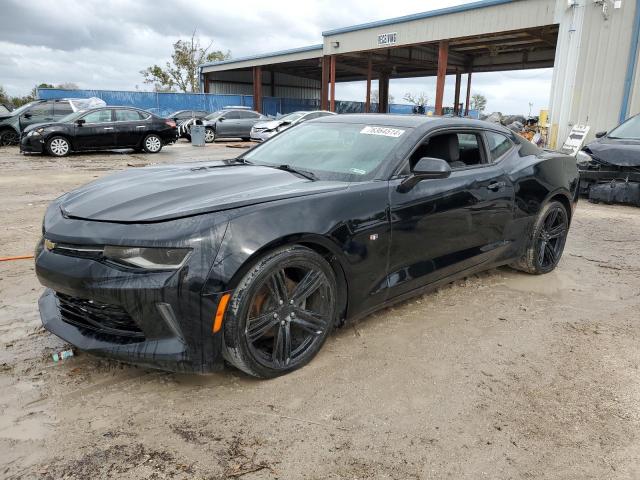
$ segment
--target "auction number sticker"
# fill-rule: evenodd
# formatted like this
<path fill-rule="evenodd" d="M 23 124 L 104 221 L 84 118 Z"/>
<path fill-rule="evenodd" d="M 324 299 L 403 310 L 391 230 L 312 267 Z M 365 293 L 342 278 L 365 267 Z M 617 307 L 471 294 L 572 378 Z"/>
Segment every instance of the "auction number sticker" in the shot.
<path fill-rule="evenodd" d="M 361 134 L 376 135 L 384 136 L 388 137 L 397 138 L 401 136 L 406 130 L 385 127 L 373 126 L 365 126 L 360 132 Z"/>

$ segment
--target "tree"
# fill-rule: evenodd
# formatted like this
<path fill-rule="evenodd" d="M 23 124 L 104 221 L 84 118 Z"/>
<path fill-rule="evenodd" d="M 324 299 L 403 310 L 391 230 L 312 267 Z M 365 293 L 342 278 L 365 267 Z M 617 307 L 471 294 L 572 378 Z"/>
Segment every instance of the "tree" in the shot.
<path fill-rule="evenodd" d="M 427 95 L 423 92 L 419 93 L 420 94 L 415 95 L 409 92 L 404 95 L 403 99 L 408 102 L 416 106 L 421 106 L 423 107 L 428 105 L 429 99 Z"/>
<path fill-rule="evenodd" d="M 141 71 L 145 83 L 153 85 L 156 91 L 172 91 L 176 88 L 183 92 L 198 92 L 200 88 L 200 80 L 198 76 L 198 66 L 202 63 L 229 59 L 231 55 L 228 50 L 225 54 L 221 51 L 210 51 L 213 41 L 205 48 L 201 47 L 199 38 L 194 31 L 190 40 L 179 40 L 173 44 L 173 53 L 171 57 L 171 62 L 167 62 L 164 68 L 158 65 L 154 65 Z"/>
<path fill-rule="evenodd" d="M 371 95 L 371 102 L 375 104 L 379 104 L 379 91 L 377 90 L 372 90 Z M 393 103 L 394 99 L 393 95 L 389 94 L 388 95 L 388 102 L 389 104 Z"/>
<path fill-rule="evenodd" d="M 485 108 L 487 103 L 487 100 L 485 96 L 479 93 L 476 93 L 471 96 L 471 108 L 480 112 L 484 111 Z"/>

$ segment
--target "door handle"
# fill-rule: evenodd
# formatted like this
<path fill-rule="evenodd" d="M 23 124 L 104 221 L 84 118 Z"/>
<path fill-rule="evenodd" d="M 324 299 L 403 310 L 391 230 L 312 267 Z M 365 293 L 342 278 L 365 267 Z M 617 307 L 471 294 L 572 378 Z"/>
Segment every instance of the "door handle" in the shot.
<path fill-rule="evenodd" d="M 102 129 L 107 130 L 112 130 L 115 128 L 113 127 L 105 127 Z"/>
<path fill-rule="evenodd" d="M 146 128 L 146 126 L 144 125 L 138 125 L 140 126 L 136 126 L 136 128 Z"/>
<path fill-rule="evenodd" d="M 499 181 L 501 182 L 494 182 L 490 183 L 487 187 L 487 189 L 495 192 L 505 187 L 506 185 L 507 184 L 503 181 Z"/>

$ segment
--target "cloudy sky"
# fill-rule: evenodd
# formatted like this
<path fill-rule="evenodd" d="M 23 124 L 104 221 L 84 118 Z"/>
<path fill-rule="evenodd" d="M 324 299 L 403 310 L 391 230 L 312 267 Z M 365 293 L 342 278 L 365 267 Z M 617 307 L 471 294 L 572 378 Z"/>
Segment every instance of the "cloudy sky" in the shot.
<path fill-rule="evenodd" d="M 11 95 L 24 95 L 36 84 L 73 82 L 83 88 L 135 90 L 148 88 L 142 81 L 139 71 L 155 63 L 163 64 L 170 56 L 172 43 L 181 38 L 189 37 L 194 28 L 199 32 L 203 44 L 213 41 L 215 49 L 228 50 L 236 57 L 321 43 L 321 31 L 465 3 L 470 0 L 405 0 L 394 2 L 386 0 L 246 0 L 235 2 L 200 0 L 88 0 L 78 1 L 56 0 L 4 0 L 0 18 L 0 83 Z M 472 91 L 484 94 L 488 100 L 487 110 L 508 113 L 528 113 L 530 101 L 535 112 L 547 106 L 551 79 L 551 69 L 515 72 L 475 74 Z M 425 92 L 430 99 L 434 98 L 435 78 L 391 80 L 390 92 L 398 102 L 406 92 L 418 93 Z M 337 85 L 337 98 L 347 100 L 364 100 L 364 85 L 359 83 Z M 446 103 L 453 103 L 453 80 L 448 77 L 445 98 Z"/>

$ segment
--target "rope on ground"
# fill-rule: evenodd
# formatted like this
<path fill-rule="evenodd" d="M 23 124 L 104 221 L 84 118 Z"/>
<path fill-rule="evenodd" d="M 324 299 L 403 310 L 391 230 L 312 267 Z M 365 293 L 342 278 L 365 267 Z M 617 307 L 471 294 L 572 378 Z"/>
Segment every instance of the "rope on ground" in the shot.
<path fill-rule="evenodd" d="M 0 257 L 0 262 L 17 260 L 32 259 L 34 258 L 34 255 L 22 255 L 20 256 Z"/>

